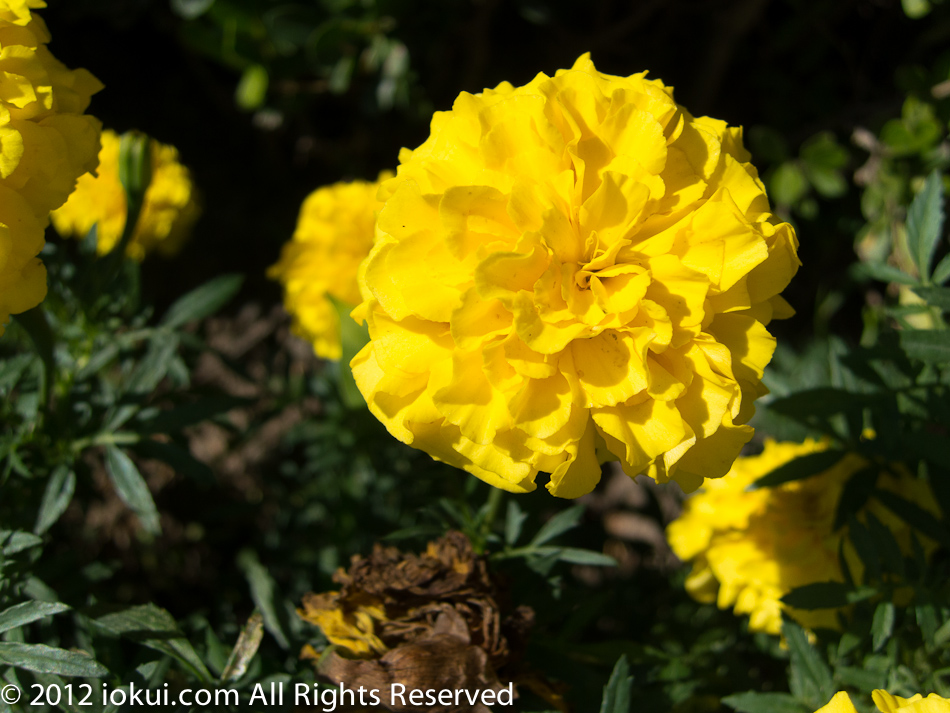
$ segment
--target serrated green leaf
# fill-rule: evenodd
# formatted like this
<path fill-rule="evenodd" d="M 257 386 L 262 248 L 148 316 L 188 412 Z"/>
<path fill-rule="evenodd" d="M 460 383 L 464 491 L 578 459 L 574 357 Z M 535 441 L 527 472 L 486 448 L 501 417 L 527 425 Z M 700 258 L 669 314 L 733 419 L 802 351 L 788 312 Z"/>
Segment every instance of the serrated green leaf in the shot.
<path fill-rule="evenodd" d="M 215 278 L 186 294 L 174 302 L 165 314 L 160 323 L 164 326 L 171 328 L 176 328 L 192 321 L 203 319 L 214 314 L 232 299 L 240 289 L 244 278 L 239 274 L 229 274 Z"/>
<path fill-rule="evenodd" d="M 817 582 L 795 588 L 781 598 L 782 602 L 791 607 L 804 610 L 836 608 L 848 605 L 848 594 L 851 588 L 843 582 L 831 581 Z"/>
<path fill-rule="evenodd" d="M 265 626 L 281 647 L 285 649 L 289 648 L 289 643 L 281 625 L 275 601 L 276 585 L 267 570 L 260 562 L 255 552 L 251 550 L 244 550 L 238 555 L 237 562 L 240 569 L 244 572 L 250 587 L 252 599 L 262 615 Z"/>
<path fill-rule="evenodd" d="M 570 507 L 558 513 L 545 523 L 530 542 L 529 547 L 536 547 L 545 543 L 572 529 L 577 526 L 584 512 L 584 506 L 580 504 Z"/>
<path fill-rule="evenodd" d="M 105 451 L 105 457 L 106 467 L 118 495 L 135 513 L 146 531 L 156 536 L 161 534 L 161 529 L 158 512 L 147 485 L 131 458 L 118 448 L 114 446 L 106 446 Z"/>
<path fill-rule="evenodd" d="M 15 667 L 37 672 L 72 677 L 102 677 L 110 674 L 107 669 L 88 655 L 40 644 L 29 644 L 16 642 L 0 641 L 0 663 Z"/>
<path fill-rule="evenodd" d="M 600 713 L 630 713 L 632 683 L 633 679 L 630 675 L 630 670 L 626 655 L 622 655 L 617 662 L 603 691 Z"/>
<path fill-rule="evenodd" d="M 809 713 L 808 708 L 796 700 L 792 695 L 784 693 L 762 693 L 751 691 L 736 694 L 723 698 L 720 702 L 740 713 Z"/>
<path fill-rule="evenodd" d="M 203 682 L 210 683 L 212 677 L 196 652 L 180 630 L 171 614 L 154 604 L 146 604 L 99 616 L 95 620 L 96 624 L 114 635 L 130 639 L 152 649 L 168 655 L 180 662 Z"/>
<path fill-rule="evenodd" d="M 923 188 L 915 197 L 908 210 L 906 225 L 908 249 L 918 268 L 921 277 L 925 280 L 929 279 L 932 261 L 942 229 L 944 217 L 943 204 L 943 187 L 941 173 L 935 169 L 927 178 Z"/>
<path fill-rule="evenodd" d="M 801 456 L 773 470 L 760 478 L 751 485 L 750 489 L 757 489 L 765 487 L 774 487 L 785 483 L 804 479 L 826 471 L 836 465 L 848 452 L 836 449 L 822 451 Z"/>
<path fill-rule="evenodd" d="M 53 603 L 38 601 L 27 601 L 8 608 L 0 613 L 0 632 L 7 631 L 30 623 L 39 619 L 57 614 L 70 609 L 68 605 L 60 603 Z"/>
<path fill-rule="evenodd" d="M 68 466 L 61 464 L 55 468 L 49 478 L 39 510 L 33 532 L 40 535 L 46 532 L 60 517 L 65 511 L 71 502 L 75 489 L 76 479 L 74 471 Z"/>
<path fill-rule="evenodd" d="M 904 330 L 899 333 L 900 344 L 909 357 L 932 363 L 950 363 L 950 331 L 944 330 Z"/>
<path fill-rule="evenodd" d="M 505 543 L 510 546 L 515 544 L 520 536 L 524 521 L 528 518 L 527 513 L 523 512 L 515 500 L 508 500 L 505 525 Z"/>
<path fill-rule="evenodd" d="M 816 649 L 812 647 L 803 629 L 792 621 L 784 621 L 783 626 L 783 633 L 787 642 L 791 661 L 792 677 L 797 680 L 801 688 L 799 697 L 802 702 L 812 706 L 816 709 L 825 704 L 835 694 L 831 671 Z"/>
<path fill-rule="evenodd" d="M 893 602 L 889 601 L 881 601 L 877 606 L 874 613 L 871 627 L 873 650 L 878 651 L 884 646 L 893 634 L 895 619 L 895 608 Z"/>

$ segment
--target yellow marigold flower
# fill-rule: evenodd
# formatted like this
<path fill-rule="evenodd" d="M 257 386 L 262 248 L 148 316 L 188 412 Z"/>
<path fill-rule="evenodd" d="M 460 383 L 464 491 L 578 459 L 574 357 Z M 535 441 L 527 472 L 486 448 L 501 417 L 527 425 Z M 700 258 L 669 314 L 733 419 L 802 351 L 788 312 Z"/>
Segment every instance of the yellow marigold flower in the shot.
<path fill-rule="evenodd" d="M 835 610 L 799 610 L 786 607 L 779 599 L 793 589 L 813 582 L 844 581 L 838 550 L 847 528 L 834 529 L 835 516 L 844 485 L 850 477 L 869 464 L 857 454 L 848 454 L 831 468 L 813 477 L 770 488 L 746 490 L 756 480 L 793 459 L 826 449 L 828 444 L 810 439 L 800 443 L 767 441 L 763 452 L 756 456 L 739 458 L 724 479 L 707 481 L 702 491 L 686 501 L 681 516 L 669 526 L 667 533 L 672 550 L 681 560 L 694 562 L 686 584 L 687 591 L 699 601 L 716 602 L 721 609 L 733 608 L 736 614 L 750 614 L 750 629 L 780 634 L 783 609 L 805 627 L 838 628 Z M 927 483 L 901 470 L 899 478 L 886 472 L 879 473 L 876 487 L 897 493 L 936 514 L 934 499 Z M 911 552 L 910 527 L 872 497 L 865 507 L 893 533 L 905 552 Z M 859 580 L 864 569 L 849 542 L 844 549 L 850 571 Z"/>
<path fill-rule="evenodd" d="M 192 226 L 200 212 L 189 170 L 179 162 L 177 149 L 152 139 L 151 152 L 152 178 L 146 193 L 137 225 L 127 249 L 128 257 L 141 261 L 147 253 L 155 250 L 168 258 L 177 254 L 188 237 Z M 127 219 L 127 201 L 119 176 L 119 153 L 121 137 L 112 130 L 104 130 L 102 134 L 102 146 L 99 156 L 98 176 L 88 175 L 82 176 L 66 204 L 52 214 L 53 225 L 60 234 L 66 237 L 84 238 L 93 227 L 97 225 L 97 251 L 101 256 L 111 251 L 121 239 Z"/>
<path fill-rule="evenodd" d="M 878 689 L 872 692 L 872 699 L 880 713 L 950 713 L 950 701 L 933 693 L 924 698 L 919 693 L 908 699 L 894 696 L 882 689 Z M 815 713 L 858 713 L 850 698 L 846 692 L 838 692 L 829 703 Z"/>
<path fill-rule="evenodd" d="M 725 473 L 753 432 L 745 423 L 753 413 L 753 400 L 766 392 L 759 379 L 775 345 L 764 325 L 793 311 L 779 295 L 799 267 L 793 228 L 776 220 L 737 129 L 711 118 L 695 118 L 674 102 L 671 89 L 641 73 L 626 78 L 604 75 L 585 54 L 572 67 L 517 88 L 507 83 L 477 95 L 461 93 L 451 111 L 434 114 L 430 136 L 416 151 L 402 150 L 397 176 L 382 185 L 376 244 L 361 272 L 365 300 L 353 316 L 367 320 L 372 341 L 352 362 L 355 378 L 372 411 L 397 438 L 508 491 L 531 491 L 538 471 L 551 473 L 548 489 L 560 497 L 577 497 L 592 490 L 600 478 L 600 462 L 619 459 L 630 476 L 645 472 L 660 482 L 675 478 L 687 491 Z"/>
<path fill-rule="evenodd" d="M 42 0 L 0 0 L 0 335 L 11 314 L 22 312 L 39 304 L 46 295 L 46 271 L 37 256 L 44 244 L 44 232 L 51 211 L 64 202 L 82 173 L 95 169 L 100 125 L 95 118 L 83 115 L 91 96 L 103 86 L 86 70 L 69 70 L 51 55 L 46 46 L 51 37 L 42 19 L 32 14 L 31 9 L 46 7 Z"/>
<path fill-rule="evenodd" d="M 306 198 L 302 206 L 292 240 L 284 245 L 279 262 L 269 269 L 268 276 L 281 282 L 285 289 L 285 307 L 292 317 L 294 332 L 314 345 L 315 353 L 325 359 L 339 360 L 341 356 L 340 327 L 337 311 L 329 297 L 353 307 L 361 301 L 357 272 L 359 266 L 369 253 L 374 241 L 375 216 L 381 205 L 376 198 L 380 181 L 392 176 L 392 172 L 382 172 L 377 182 L 358 181 L 342 182 L 317 189 Z"/>

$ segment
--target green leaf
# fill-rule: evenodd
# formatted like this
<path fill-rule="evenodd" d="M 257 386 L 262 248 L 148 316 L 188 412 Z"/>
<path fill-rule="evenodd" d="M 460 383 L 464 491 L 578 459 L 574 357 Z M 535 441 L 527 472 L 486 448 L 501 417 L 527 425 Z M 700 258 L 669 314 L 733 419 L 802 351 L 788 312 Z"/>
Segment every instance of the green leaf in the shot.
<path fill-rule="evenodd" d="M 366 405 L 363 397 L 357 386 L 350 367 L 350 362 L 356 355 L 369 341 L 368 328 L 366 324 L 359 324 L 349 315 L 354 306 L 339 300 L 327 294 L 336 312 L 339 325 L 341 346 L 341 357 L 339 366 L 341 393 L 345 405 L 352 409 L 363 409 Z"/>
<path fill-rule="evenodd" d="M 814 187 L 819 194 L 826 198 L 836 198 L 846 194 L 848 187 L 848 183 L 840 171 L 818 166 L 805 166 L 805 173 L 809 181 Z"/>
<path fill-rule="evenodd" d="M 919 604 L 915 607 L 916 619 L 925 643 L 930 647 L 934 645 L 935 640 L 938 629 L 938 621 L 936 609 L 934 605 L 930 603 Z"/>
<path fill-rule="evenodd" d="M 866 526 L 853 516 L 848 519 L 848 536 L 858 556 L 866 570 L 865 582 L 879 580 L 881 575 L 881 564 L 874 539 Z"/>
<path fill-rule="evenodd" d="M 244 278 L 239 274 L 228 274 L 215 278 L 186 294 L 174 302 L 165 314 L 161 321 L 162 325 L 171 328 L 175 328 L 192 321 L 203 319 L 214 314 L 232 299 L 240 289 Z"/>
<path fill-rule="evenodd" d="M 950 363 L 950 331 L 944 330 L 904 330 L 899 333 L 900 344 L 909 357 L 932 363 Z"/>
<path fill-rule="evenodd" d="M 950 254 L 943 257 L 937 265 L 931 280 L 934 284 L 941 285 L 950 277 Z"/>
<path fill-rule="evenodd" d="M 950 288 L 938 287 L 928 287 L 914 286 L 913 291 L 930 305 L 945 310 L 950 310 Z"/>
<path fill-rule="evenodd" d="M 836 531 L 847 523 L 849 517 L 855 515 L 863 508 L 873 491 L 878 476 L 877 467 L 869 465 L 850 476 L 844 485 L 837 505 L 833 531 Z"/>
<path fill-rule="evenodd" d="M 848 594 L 851 588 L 842 582 L 829 581 L 825 582 L 817 582 L 797 587 L 781 598 L 782 602 L 791 607 L 806 610 L 836 608 L 848 605 Z"/>
<path fill-rule="evenodd" d="M 943 186 L 940 172 L 935 169 L 927 178 L 923 188 L 915 197 L 908 210 L 906 224 L 908 249 L 918 268 L 922 279 L 929 280 L 932 261 L 942 229 L 944 217 L 943 204 Z"/>
<path fill-rule="evenodd" d="M 0 613 L 0 632 L 7 631 L 27 624 L 45 617 L 54 615 L 70 609 L 68 605 L 60 603 L 53 603 L 37 601 L 27 601 L 8 608 Z"/>
<path fill-rule="evenodd" d="M 837 667 L 835 671 L 836 678 L 840 683 L 857 689 L 863 691 L 870 691 L 880 688 L 886 688 L 887 677 L 885 672 L 877 671 L 854 667 Z"/>
<path fill-rule="evenodd" d="M 633 678 L 630 674 L 629 662 L 624 654 L 617 662 L 603 691 L 600 713 L 629 713 L 631 704 L 631 691 Z"/>
<path fill-rule="evenodd" d="M 161 534 L 161 528 L 158 513 L 149 489 L 134 463 L 123 451 L 113 446 L 106 446 L 105 451 L 105 459 L 108 472 L 118 495 L 136 514 L 146 531 L 156 536 Z"/>
<path fill-rule="evenodd" d="M 523 512 L 515 500 L 508 500 L 505 525 L 505 543 L 510 546 L 515 544 L 520 536 L 524 522 L 529 516 Z"/>
<path fill-rule="evenodd" d="M 558 560 L 574 564 L 583 564 L 595 566 L 615 567 L 619 565 L 614 558 L 599 552 L 577 548 L 554 548 L 542 547 L 535 550 L 536 553 L 545 553 L 552 549 L 558 551 Z"/>
<path fill-rule="evenodd" d="M 265 627 L 274 637 L 280 646 L 285 649 L 289 648 L 289 641 L 284 633 L 278 616 L 278 612 L 274 602 L 276 586 L 272 578 L 266 569 L 260 562 L 254 551 L 247 549 L 239 553 L 237 560 L 238 566 L 245 574 L 251 590 L 251 596 L 262 615 Z"/>
<path fill-rule="evenodd" d="M 950 546 L 950 534 L 942 522 L 931 513 L 914 503 L 886 490 L 876 489 L 873 494 L 882 504 L 912 527 L 929 537 L 946 546 Z"/>
<path fill-rule="evenodd" d="M 34 534 L 22 531 L 18 531 L 0 530 L 0 554 L 7 555 L 11 555 L 42 544 L 43 540 Z"/>
<path fill-rule="evenodd" d="M 739 713 L 809 713 L 808 708 L 796 700 L 792 695 L 785 693 L 762 693 L 750 691 L 722 698 L 721 703 L 731 707 Z"/>
<path fill-rule="evenodd" d="M 806 141 L 801 147 L 800 156 L 806 164 L 832 170 L 842 169 L 847 165 L 849 157 L 848 151 L 838 143 L 834 133 L 825 131 L 815 135 Z"/>
<path fill-rule="evenodd" d="M 797 458 L 773 470 L 753 483 L 749 488 L 753 490 L 766 487 L 772 487 L 789 482 L 804 479 L 826 471 L 836 465 L 848 452 L 836 449 L 830 449 L 814 453 L 808 454 Z"/>
<path fill-rule="evenodd" d="M 919 284 L 919 280 L 915 277 L 904 272 L 896 267 L 882 263 L 861 263 L 856 265 L 852 270 L 855 276 L 860 279 L 872 279 L 887 283 L 894 282 L 901 284 L 911 285 L 915 285 Z"/>
<path fill-rule="evenodd" d="M 61 464 L 54 469 L 47 483 L 34 528 L 34 533 L 40 535 L 46 532 L 60 517 L 65 511 L 72 499 L 75 490 L 76 478 L 74 471 L 68 466 Z"/>
<path fill-rule="evenodd" d="M 788 646 L 791 663 L 790 683 L 793 694 L 803 702 L 817 709 L 831 699 L 835 692 L 831 672 L 827 665 L 816 650 L 811 646 L 803 629 L 793 622 L 786 620 L 783 624 L 783 632 Z"/>
<path fill-rule="evenodd" d="M 572 529 L 577 526 L 584 512 L 584 505 L 578 504 L 566 509 L 558 513 L 545 523 L 530 542 L 529 547 L 536 547 L 545 543 Z"/>
<path fill-rule="evenodd" d="M 0 360 L 0 393 L 7 393 L 18 381 L 25 370 L 29 367 L 36 355 L 29 353 L 24 353 L 13 357 Z"/>
<path fill-rule="evenodd" d="M 107 669 L 88 655 L 40 644 L 28 644 L 16 642 L 0 641 L 0 663 L 36 672 L 73 677 L 102 677 L 110 674 Z"/>
<path fill-rule="evenodd" d="M 780 165 L 771 176 L 769 194 L 776 203 L 783 205 L 792 206 L 798 203 L 808 191 L 808 183 L 802 169 L 797 163 L 787 162 Z"/>
<path fill-rule="evenodd" d="M 151 603 L 103 615 L 95 619 L 96 624 L 116 636 L 121 636 L 137 642 L 147 647 L 170 656 L 180 662 L 203 682 L 208 683 L 213 679 L 206 667 L 178 627 L 173 617 L 165 610 Z"/>
<path fill-rule="evenodd" d="M 149 346 L 144 356 L 133 371 L 126 384 L 126 390 L 133 394 L 147 394 L 152 392 L 167 373 L 170 364 L 177 351 L 179 344 L 178 336 L 165 334 L 158 334 L 150 341 Z M 111 428 L 117 428 L 119 424 L 113 424 Z"/>
<path fill-rule="evenodd" d="M 881 601 L 876 608 L 873 617 L 871 631 L 872 635 L 873 649 L 875 652 L 880 650 L 887 642 L 893 633 L 895 621 L 895 607 L 892 601 Z"/>

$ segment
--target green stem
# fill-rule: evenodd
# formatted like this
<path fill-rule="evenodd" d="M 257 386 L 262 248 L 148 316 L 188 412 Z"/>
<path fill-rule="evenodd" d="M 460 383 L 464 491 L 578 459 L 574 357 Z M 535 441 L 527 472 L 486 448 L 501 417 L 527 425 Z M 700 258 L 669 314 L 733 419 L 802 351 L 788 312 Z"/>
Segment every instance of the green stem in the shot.
<path fill-rule="evenodd" d="M 481 534 L 486 536 L 490 534 L 504 498 L 505 491 L 493 487 L 490 492 L 487 503 L 488 507 L 485 517 L 481 525 Z"/>

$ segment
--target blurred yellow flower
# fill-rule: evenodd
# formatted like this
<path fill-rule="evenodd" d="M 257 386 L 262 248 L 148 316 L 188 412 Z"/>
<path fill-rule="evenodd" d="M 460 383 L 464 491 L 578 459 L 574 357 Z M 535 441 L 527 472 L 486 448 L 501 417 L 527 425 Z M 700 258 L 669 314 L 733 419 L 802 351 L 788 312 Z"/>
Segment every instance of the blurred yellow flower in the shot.
<path fill-rule="evenodd" d="M 141 261 L 147 253 L 154 250 L 167 257 L 174 256 L 180 250 L 200 212 L 189 170 L 178 161 L 178 151 L 172 146 L 164 145 L 153 139 L 151 145 L 152 176 L 135 230 L 127 249 L 128 257 Z M 53 225 L 63 237 L 84 238 L 93 227 L 97 225 L 97 251 L 101 256 L 111 251 L 121 239 L 127 219 L 127 205 L 125 193 L 119 178 L 119 152 L 121 137 L 112 130 L 104 130 L 102 134 L 102 146 L 99 156 L 98 176 L 88 175 L 82 176 L 66 204 L 52 214 Z"/>
<path fill-rule="evenodd" d="M 49 220 L 49 213 L 64 202 L 82 173 L 95 169 L 100 127 L 96 118 L 83 115 L 92 95 L 103 87 L 86 69 L 70 70 L 52 56 L 46 47 L 50 35 L 42 19 L 32 14 L 30 9 L 46 7 L 42 0 L 0 0 L 0 335 L 11 316 L 38 305 L 46 295 L 46 271 L 37 255 L 44 245 L 44 232 Z"/>
<path fill-rule="evenodd" d="M 285 290 L 285 307 L 292 317 L 294 332 L 314 345 L 315 353 L 322 358 L 336 360 L 341 359 L 340 327 L 336 309 L 330 296 L 351 307 L 361 302 L 357 273 L 358 267 L 368 254 L 373 244 L 376 213 L 381 206 L 376 197 L 380 182 L 354 181 L 338 183 L 317 189 L 307 197 L 302 205 L 293 239 L 284 245 L 280 260 L 268 270 L 268 276 L 281 282 Z M 379 181 L 392 177 L 392 172 L 382 172 Z"/>
<path fill-rule="evenodd" d="M 793 589 L 814 582 L 844 581 L 838 550 L 848 528 L 834 529 L 835 516 L 845 482 L 869 463 L 856 454 L 848 454 L 826 472 L 769 489 L 746 490 L 752 483 L 773 470 L 798 457 L 827 449 L 827 444 L 813 440 L 800 443 L 767 441 L 763 452 L 756 456 L 739 458 L 725 478 L 706 482 L 704 489 L 686 501 L 681 516 L 669 525 L 667 535 L 673 552 L 683 561 L 692 561 L 693 568 L 686 582 L 687 591 L 698 601 L 715 602 L 721 609 L 733 608 L 736 614 L 750 614 L 750 630 L 780 634 L 783 609 L 806 628 L 838 628 L 835 609 L 799 610 L 786 607 L 779 599 Z M 881 471 L 875 486 L 896 493 L 935 513 L 934 498 L 927 483 L 900 470 L 900 477 Z M 869 511 L 893 533 L 906 554 L 911 551 L 910 527 L 872 497 L 859 517 L 860 521 Z M 864 570 L 849 541 L 843 547 L 851 574 L 860 581 Z"/>
<path fill-rule="evenodd" d="M 924 698 L 919 693 L 908 699 L 894 696 L 882 689 L 878 689 L 872 692 L 872 698 L 878 710 L 882 713 L 950 713 L 950 701 L 933 693 Z M 857 713 L 857 710 L 846 692 L 838 692 L 829 703 L 815 713 Z"/>
<path fill-rule="evenodd" d="M 360 274 L 365 301 L 352 314 L 367 321 L 372 341 L 352 362 L 354 376 L 370 408 L 395 437 L 510 492 L 533 491 L 538 471 L 551 473 L 548 489 L 560 497 L 578 497 L 595 488 L 603 461 L 619 460 L 631 476 L 645 471 L 658 481 L 677 480 L 687 491 L 726 473 L 753 430 L 745 424 L 754 411 L 753 400 L 767 392 L 759 380 L 775 345 L 765 327 L 773 317 L 788 317 L 793 311 L 779 295 L 799 267 L 795 231 L 772 216 L 766 195 L 741 141 L 741 130 L 711 118 L 695 118 L 674 102 L 671 89 L 641 73 L 628 77 L 605 76 L 586 55 L 552 78 L 541 74 L 522 88 L 506 83 L 477 95 L 461 93 L 451 111 L 434 114 L 430 136 L 416 151 L 402 150 L 397 176 L 382 184 L 376 243 Z"/>

